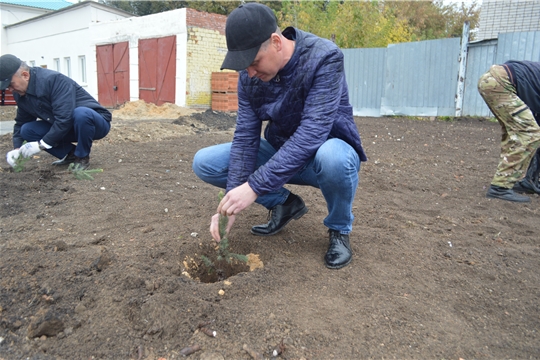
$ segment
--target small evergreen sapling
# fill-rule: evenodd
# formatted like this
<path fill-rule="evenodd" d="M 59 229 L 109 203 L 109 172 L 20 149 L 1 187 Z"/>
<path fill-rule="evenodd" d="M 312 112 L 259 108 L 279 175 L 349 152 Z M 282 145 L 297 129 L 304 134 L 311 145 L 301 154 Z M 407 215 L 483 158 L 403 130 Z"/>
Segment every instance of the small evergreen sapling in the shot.
<path fill-rule="evenodd" d="M 233 253 L 229 251 L 229 243 L 226 230 L 227 230 L 228 221 L 228 217 L 220 215 L 219 220 L 219 231 L 221 239 L 218 246 L 217 250 L 216 261 L 225 261 L 230 264 L 234 258 L 242 262 L 247 263 L 248 257 L 244 255 Z M 209 271 L 215 270 L 215 264 L 207 257 L 201 254 L 201 258 L 206 267 L 209 268 Z M 218 195 L 220 201 L 223 199 L 224 195 L 223 191 L 221 190 Z"/>
<path fill-rule="evenodd" d="M 80 164 L 71 163 L 68 167 L 68 171 L 72 172 L 75 177 L 79 180 L 94 180 L 92 174 L 100 172 L 103 172 L 103 169 L 90 169 L 88 170 L 83 168 L 82 169 Z"/>
<path fill-rule="evenodd" d="M 23 171 L 25 167 L 25 163 L 29 160 L 30 160 L 29 156 L 28 158 L 23 157 L 22 154 L 19 154 L 19 155 L 15 161 L 15 165 L 13 167 L 14 172 L 18 173 L 19 172 Z"/>
<path fill-rule="evenodd" d="M 15 165 L 13 166 L 14 172 L 18 173 L 24 170 L 25 164 L 31 158 L 26 158 L 21 155 L 23 154 L 19 154 L 19 155 L 15 161 Z M 27 141 L 23 141 L 23 145 L 27 143 Z"/>

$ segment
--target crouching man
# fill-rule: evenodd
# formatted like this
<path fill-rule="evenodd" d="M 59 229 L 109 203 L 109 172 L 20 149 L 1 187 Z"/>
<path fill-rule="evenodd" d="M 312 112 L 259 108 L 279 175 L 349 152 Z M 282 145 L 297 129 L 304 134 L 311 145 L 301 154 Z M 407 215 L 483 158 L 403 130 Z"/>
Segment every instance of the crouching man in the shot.
<path fill-rule="evenodd" d="M 34 155 L 43 150 L 59 159 L 52 165 L 67 165 L 73 163 L 83 169 L 89 166 L 90 153 L 93 141 L 104 138 L 109 132 L 112 114 L 98 103 L 92 96 L 72 79 L 58 72 L 38 67 L 30 67 L 14 55 L 8 54 L 0 56 L 0 90 L 8 89 L 12 91 L 17 105 L 17 111 L 13 133 L 13 143 L 14 149 L 7 153 L 7 161 L 11 166 L 15 166 L 15 160 L 21 155 L 26 158 Z"/>
<path fill-rule="evenodd" d="M 353 219 L 352 206 L 358 183 L 361 162 L 367 160 L 352 113 L 344 71 L 343 54 L 335 44 L 312 34 L 290 27 L 281 32 L 272 9 L 258 3 L 245 3 L 234 10 L 227 19 L 225 32 L 228 50 L 221 68 L 239 71 L 238 93 L 239 105 L 236 128 L 232 143 L 221 144 L 199 150 L 193 160 L 193 171 L 206 182 L 227 190 L 211 220 L 210 231 L 215 241 L 220 241 L 218 221 L 220 215 L 229 216 L 229 230 L 234 222 L 235 216 L 255 202 L 270 210 L 270 220 L 267 224 L 252 226 L 251 233 L 258 236 L 269 236 L 278 233 L 293 219 L 298 219 L 308 212 L 303 200 L 282 186 L 286 184 L 308 185 L 320 189 L 327 203 L 328 215 L 323 221 L 329 232 L 329 246 L 323 260 L 328 268 L 338 269 L 350 264 L 352 257 L 350 241 Z M 267 121 L 263 140 L 261 136 L 262 123 Z"/>

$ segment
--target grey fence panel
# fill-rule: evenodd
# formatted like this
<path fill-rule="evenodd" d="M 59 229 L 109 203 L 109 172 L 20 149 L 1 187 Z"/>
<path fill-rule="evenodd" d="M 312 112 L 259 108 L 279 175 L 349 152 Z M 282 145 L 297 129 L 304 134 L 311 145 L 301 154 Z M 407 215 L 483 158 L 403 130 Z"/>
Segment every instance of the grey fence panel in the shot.
<path fill-rule="evenodd" d="M 531 32 L 521 32 L 498 34 L 497 55 L 495 59 L 495 64 L 501 64 L 509 60 L 521 60 L 540 61 L 540 31 L 535 31 Z"/>
<path fill-rule="evenodd" d="M 467 66 L 465 80 L 464 94 L 462 115 L 471 116 L 492 116 L 491 112 L 478 92 L 477 85 L 479 79 L 494 63 L 497 50 L 497 39 L 485 42 L 469 44 L 468 51 Z"/>
<path fill-rule="evenodd" d="M 464 96 L 463 115 L 474 116 L 487 116 L 492 117 L 493 115 L 477 91 L 477 83 L 480 76 L 489 69 L 492 64 L 501 64 L 509 60 L 523 60 L 540 61 L 540 31 L 534 31 L 532 32 L 520 32 L 499 34 L 498 39 L 485 42 L 469 44 Z"/>
<path fill-rule="evenodd" d="M 357 116 L 369 116 L 376 117 L 380 116 L 381 99 L 383 94 L 383 86 L 385 79 L 386 48 L 369 48 L 365 49 L 343 49 L 345 72 L 349 90 L 350 101 L 353 107 L 353 113 Z"/>
<path fill-rule="evenodd" d="M 454 116 L 461 38 L 452 38 L 390 45 L 386 48 L 356 49 L 345 49 L 345 68 L 351 102 L 355 115 L 364 116 L 399 115 L 422 116 Z M 525 60 L 540 61 L 540 31 L 499 34 L 498 39 L 469 44 L 464 85 L 462 114 L 468 116 L 493 116 L 478 93 L 477 84 L 479 77 L 494 64 L 501 64 L 508 60 Z"/>
<path fill-rule="evenodd" d="M 457 86 L 457 79 L 459 68 L 460 38 L 433 40 L 392 45 L 387 48 L 386 79 L 385 90 L 381 104 L 381 114 L 386 115 L 446 116 L 453 116 L 455 112 L 455 97 Z"/>

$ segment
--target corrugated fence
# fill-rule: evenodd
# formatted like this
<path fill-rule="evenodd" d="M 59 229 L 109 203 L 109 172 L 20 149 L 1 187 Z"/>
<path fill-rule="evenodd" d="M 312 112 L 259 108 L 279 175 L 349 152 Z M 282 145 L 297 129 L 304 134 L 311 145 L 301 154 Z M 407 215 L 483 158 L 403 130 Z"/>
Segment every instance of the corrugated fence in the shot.
<path fill-rule="evenodd" d="M 405 115 L 410 116 L 454 116 L 456 112 L 456 98 L 460 60 L 461 38 L 452 38 L 390 45 L 386 48 L 344 49 L 346 78 L 349 86 L 350 99 L 355 116 Z M 477 91 L 478 78 L 494 64 L 501 64 L 508 60 L 525 60 L 540 61 L 540 31 L 500 34 L 497 39 L 468 44 L 461 115 L 472 116 L 493 116 Z"/>

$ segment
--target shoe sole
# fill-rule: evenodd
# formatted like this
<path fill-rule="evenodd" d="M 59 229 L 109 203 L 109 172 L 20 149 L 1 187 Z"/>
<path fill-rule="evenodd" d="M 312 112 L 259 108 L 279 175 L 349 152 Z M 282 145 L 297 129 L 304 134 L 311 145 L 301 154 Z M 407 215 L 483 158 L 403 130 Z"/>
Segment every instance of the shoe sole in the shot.
<path fill-rule="evenodd" d="M 501 200 L 513 202 L 520 203 L 527 203 L 531 201 L 529 197 L 528 199 L 523 201 L 515 200 L 511 200 L 498 197 L 494 196 L 486 195 L 486 198 L 496 199 Z"/>
<path fill-rule="evenodd" d="M 295 216 L 290 219 L 279 229 L 271 233 L 258 233 L 253 231 L 253 229 L 251 229 L 251 233 L 254 235 L 259 236 L 269 236 L 274 235 L 278 233 L 283 230 L 283 229 L 287 224 L 293 220 L 297 220 L 299 219 L 308 212 L 308 208 L 306 207 L 305 207 L 300 211 L 299 211 Z"/>
<path fill-rule="evenodd" d="M 332 266 L 328 264 L 325 262 L 326 267 L 329 269 L 340 269 L 350 264 L 352 260 L 352 256 L 350 260 L 349 258 L 349 261 L 343 264 L 336 266 Z"/>

